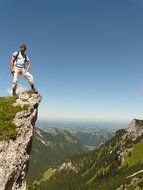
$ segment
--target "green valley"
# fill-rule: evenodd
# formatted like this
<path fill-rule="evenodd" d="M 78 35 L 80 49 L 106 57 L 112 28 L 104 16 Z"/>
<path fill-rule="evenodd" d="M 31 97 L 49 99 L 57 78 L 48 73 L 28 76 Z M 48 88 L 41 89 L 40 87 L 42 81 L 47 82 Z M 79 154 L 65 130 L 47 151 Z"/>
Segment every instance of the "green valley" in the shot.
<path fill-rule="evenodd" d="M 84 190 L 124 190 L 143 189 L 143 143 L 143 133 L 142 135 L 143 128 L 143 124 L 141 120 L 134 119 L 129 125 L 126 129 L 122 129 L 117 131 L 115 136 L 111 139 L 102 145 L 97 149 L 82 155 L 76 155 L 72 157 L 65 159 L 63 163 L 58 166 L 53 175 L 48 179 L 50 180 L 43 181 L 31 189 L 38 190 Z"/>
<path fill-rule="evenodd" d="M 40 184 L 38 183 L 44 181 L 47 179 L 54 173 L 54 168 L 55 168 L 61 163 L 64 158 L 70 156 L 83 153 L 88 152 L 88 149 L 83 146 L 79 141 L 68 132 L 64 130 L 54 129 L 47 133 L 38 128 L 35 131 L 32 148 L 31 159 L 30 158 L 29 170 L 27 178 L 28 185 L 35 183 Z"/>

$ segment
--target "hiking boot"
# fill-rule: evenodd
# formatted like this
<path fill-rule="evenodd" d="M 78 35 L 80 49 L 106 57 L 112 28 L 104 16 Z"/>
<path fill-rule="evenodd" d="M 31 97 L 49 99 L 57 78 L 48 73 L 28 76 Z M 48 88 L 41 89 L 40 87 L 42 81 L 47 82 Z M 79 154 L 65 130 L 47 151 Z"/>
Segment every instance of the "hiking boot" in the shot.
<path fill-rule="evenodd" d="M 31 87 L 32 92 L 36 94 L 38 94 L 38 92 L 35 88 L 34 84 L 32 84 Z"/>
<path fill-rule="evenodd" d="M 14 98 L 17 94 L 16 95 L 16 90 L 13 89 L 12 91 L 12 95 Z"/>
<path fill-rule="evenodd" d="M 38 91 L 34 88 L 31 89 L 33 93 L 38 94 Z"/>

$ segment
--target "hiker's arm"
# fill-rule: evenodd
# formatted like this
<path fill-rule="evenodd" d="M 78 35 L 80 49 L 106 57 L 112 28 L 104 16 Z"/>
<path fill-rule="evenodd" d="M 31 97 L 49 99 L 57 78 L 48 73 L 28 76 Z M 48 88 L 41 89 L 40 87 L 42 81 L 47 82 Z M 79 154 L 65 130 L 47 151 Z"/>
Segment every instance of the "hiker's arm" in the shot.
<path fill-rule="evenodd" d="M 25 62 L 27 63 L 27 66 L 26 71 L 28 72 L 30 69 L 31 65 L 30 61 Z"/>
<path fill-rule="evenodd" d="M 14 63 L 15 57 L 13 55 L 12 58 L 10 60 L 10 70 L 12 74 L 14 71 Z"/>

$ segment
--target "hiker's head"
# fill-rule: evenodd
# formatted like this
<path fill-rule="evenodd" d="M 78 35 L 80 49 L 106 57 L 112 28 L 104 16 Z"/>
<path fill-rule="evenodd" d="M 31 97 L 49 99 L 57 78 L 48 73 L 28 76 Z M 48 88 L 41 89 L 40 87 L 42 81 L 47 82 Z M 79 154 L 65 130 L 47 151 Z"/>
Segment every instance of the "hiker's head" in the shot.
<path fill-rule="evenodd" d="M 25 52 L 26 50 L 27 49 L 25 44 L 21 44 L 20 47 L 21 52 Z"/>

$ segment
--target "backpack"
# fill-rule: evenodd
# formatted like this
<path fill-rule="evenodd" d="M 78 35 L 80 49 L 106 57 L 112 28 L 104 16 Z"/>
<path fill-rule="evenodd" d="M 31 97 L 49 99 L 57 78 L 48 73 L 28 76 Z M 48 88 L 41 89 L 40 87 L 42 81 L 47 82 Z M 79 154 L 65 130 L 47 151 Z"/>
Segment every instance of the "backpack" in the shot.
<path fill-rule="evenodd" d="M 19 55 L 20 52 L 19 51 L 15 57 L 14 62 L 18 60 L 17 59 Z M 25 62 L 27 62 L 27 58 L 26 54 L 24 54 Z"/>

